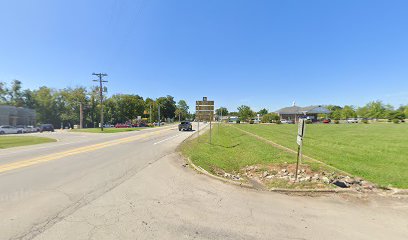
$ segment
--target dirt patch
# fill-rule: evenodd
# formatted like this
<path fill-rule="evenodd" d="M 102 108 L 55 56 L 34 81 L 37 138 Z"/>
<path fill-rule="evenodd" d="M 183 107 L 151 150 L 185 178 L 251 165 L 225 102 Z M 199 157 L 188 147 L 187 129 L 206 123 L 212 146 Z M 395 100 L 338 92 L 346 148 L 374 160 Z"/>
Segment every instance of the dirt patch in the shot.
<path fill-rule="evenodd" d="M 262 165 L 247 166 L 241 170 L 242 173 L 240 177 L 251 179 L 263 184 L 268 189 L 284 188 L 289 189 L 334 189 L 338 188 L 353 189 L 360 191 L 372 191 L 378 188 L 374 184 L 357 177 L 352 177 L 333 171 L 323 170 L 319 168 L 315 168 L 305 164 L 300 165 L 298 170 L 297 179 L 296 176 L 296 164 L 292 164 L 282 163 L 284 164 Z"/>

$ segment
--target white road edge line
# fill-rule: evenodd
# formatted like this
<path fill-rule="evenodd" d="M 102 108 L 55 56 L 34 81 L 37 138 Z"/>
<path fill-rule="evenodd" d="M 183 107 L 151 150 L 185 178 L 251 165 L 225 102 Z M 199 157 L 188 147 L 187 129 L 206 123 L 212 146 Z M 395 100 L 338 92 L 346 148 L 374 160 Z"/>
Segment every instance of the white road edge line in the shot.
<path fill-rule="evenodd" d="M 154 143 L 154 145 L 156 145 L 168 140 L 170 140 L 179 136 L 183 134 L 184 133 L 179 133 L 181 134 L 178 134 L 174 136 L 169 137 L 160 141 Z"/>

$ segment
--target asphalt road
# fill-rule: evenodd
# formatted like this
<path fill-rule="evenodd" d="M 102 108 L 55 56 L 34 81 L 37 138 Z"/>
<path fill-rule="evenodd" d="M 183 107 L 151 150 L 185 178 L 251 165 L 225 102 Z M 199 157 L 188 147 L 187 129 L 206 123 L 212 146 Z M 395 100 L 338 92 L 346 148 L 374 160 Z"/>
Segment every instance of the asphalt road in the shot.
<path fill-rule="evenodd" d="M 241 188 L 220 182 L 199 174 L 187 167 L 183 167 L 184 162 L 175 152 L 176 147 L 193 132 L 179 132 L 174 126 L 135 132 L 115 134 L 55 133 L 44 134 L 58 138 L 58 142 L 34 146 L 0 150 L 0 239 L 172 239 L 408 239 L 408 205 L 406 199 L 378 197 L 361 198 L 342 195 L 333 195 L 314 197 L 290 196 Z"/>

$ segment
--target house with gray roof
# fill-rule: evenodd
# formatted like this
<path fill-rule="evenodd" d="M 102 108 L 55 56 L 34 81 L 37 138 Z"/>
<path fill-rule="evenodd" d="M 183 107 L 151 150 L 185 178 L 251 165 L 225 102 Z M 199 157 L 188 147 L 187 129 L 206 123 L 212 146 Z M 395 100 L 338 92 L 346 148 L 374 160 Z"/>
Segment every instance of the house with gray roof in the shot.
<path fill-rule="evenodd" d="M 324 107 L 320 105 L 314 106 L 302 107 L 294 105 L 290 107 L 286 107 L 278 110 L 275 112 L 279 115 L 280 119 L 291 120 L 298 122 L 299 118 L 305 118 L 309 119 L 313 121 L 317 121 L 318 117 L 318 114 L 327 114 L 331 113 L 331 111 Z"/>

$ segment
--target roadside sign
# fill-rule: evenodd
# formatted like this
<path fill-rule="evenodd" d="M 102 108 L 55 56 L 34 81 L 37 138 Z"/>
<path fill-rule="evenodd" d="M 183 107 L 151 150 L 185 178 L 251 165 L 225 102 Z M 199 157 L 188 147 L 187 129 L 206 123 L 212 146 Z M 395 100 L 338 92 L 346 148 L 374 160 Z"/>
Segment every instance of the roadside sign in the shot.
<path fill-rule="evenodd" d="M 214 111 L 214 101 L 209 101 L 208 102 L 207 97 L 203 97 L 203 100 L 201 101 L 196 101 L 196 119 L 199 121 L 206 121 L 211 122 L 213 117 Z"/>
<path fill-rule="evenodd" d="M 298 135 L 297 138 L 297 144 L 300 146 L 302 144 L 302 140 L 303 140 L 301 136 Z"/>
<path fill-rule="evenodd" d="M 208 97 L 203 97 L 203 100 L 201 101 L 196 101 L 196 119 L 198 120 L 198 124 L 201 121 L 208 121 L 210 124 L 210 137 L 209 141 L 211 145 L 212 139 L 212 128 L 211 123 L 213 119 L 214 111 L 214 101 L 210 101 L 206 98 Z"/>
<path fill-rule="evenodd" d="M 305 120 L 303 119 L 299 119 L 298 127 L 297 142 L 298 146 L 297 159 L 295 177 L 295 182 L 297 179 L 298 175 L 298 171 L 299 165 L 301 161 L 302 157 L 302 152 L 303 140 L 305 133 Z"/>
<path fill-rule="evenodd" d="M 297 144 L 300 146 L 302 143 L 305 132 L 305 120 L 303 119 L 299 119 L 298 128 L 297 140 Z"/>

